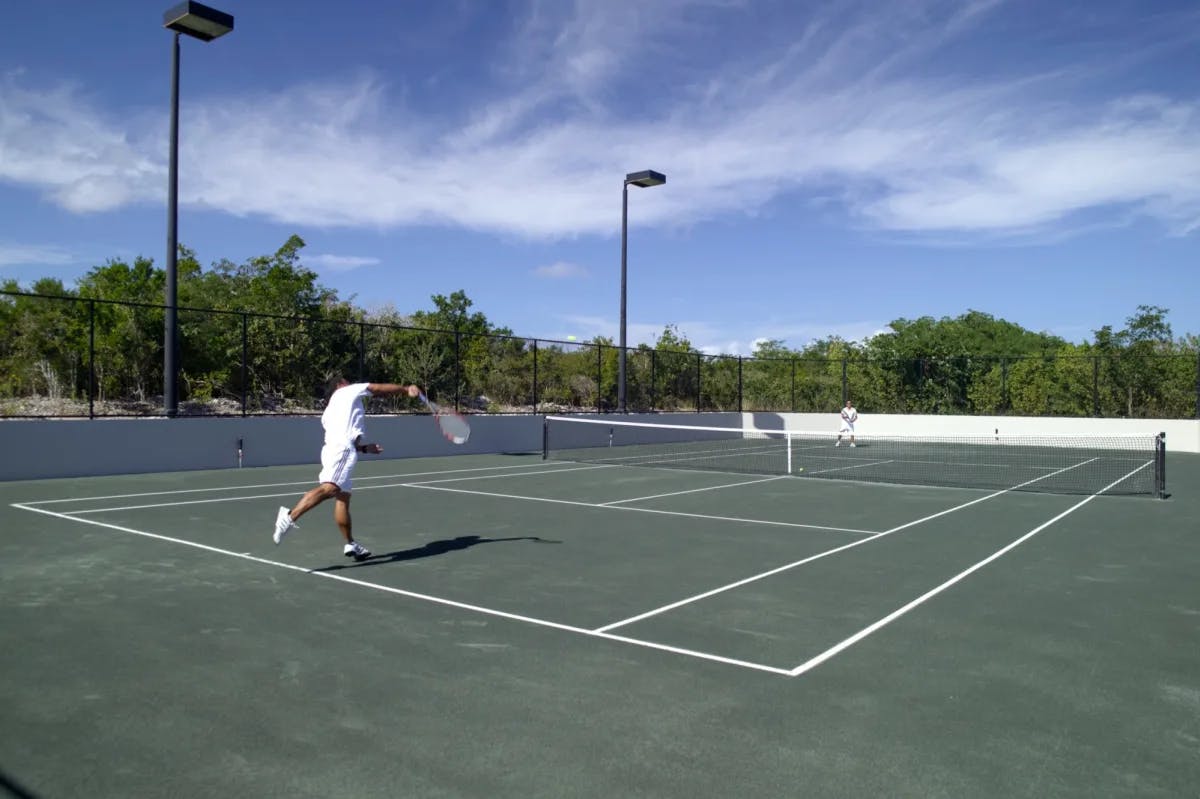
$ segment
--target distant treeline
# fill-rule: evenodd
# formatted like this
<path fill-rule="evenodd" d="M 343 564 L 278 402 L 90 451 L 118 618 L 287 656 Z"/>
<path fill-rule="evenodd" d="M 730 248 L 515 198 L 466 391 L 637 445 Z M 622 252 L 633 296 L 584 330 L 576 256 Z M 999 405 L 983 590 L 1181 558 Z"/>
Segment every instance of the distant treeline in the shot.
<path fill-rule="evenodd" d="M 1100 326 L 1088 343 L 1074 343 L 972 310 L 954 318 L 897 319 L 883 332 L 857 343 L 830 336 L 795 349 L 778 340 L 759 342 L 751 358 L 700 354 L 678 328 L 668 324 L 653 346 L 631 348 L 627 357 L 628 408 L 632 411 L 718 410 L 832 412 L 849 396 L 864 413 L 939 413 L 1188 418 L 1200 415 L 1200 339 L 1195 335 L 1174 337 L 1164 307 L 1139 305 L 1121 330 Z M 616 408 L 618 351 L 609 337 L 582 342 L 536 341 L 490 323 L 463 291 L 432 296 L 433 309 L 402 313 L 390 306 L 366 310 L 341 297 L 301 263 L 302 240 L 294 235 L 277 252 L 236 264 L 223 259 L 204 270 L 191 250 L 180 248 L 178 276 L 182 413 L 307 413 L 321 406 L 321 388 L 332 373 L 352 378 L 412 380 L 426 386 L 431 396 L 473 411 L 612 410 Z M 0 411 L 5 415 L 105 415 L 161 412 L 165 273 L 144 257 L 130 263 L 114 259 L 92 269 L 71 288 L 47 277 L 24 289 L 11 279 L 0 284 Z M 414 407 L 398 399 L 373 410 L 404 412 Z"/>

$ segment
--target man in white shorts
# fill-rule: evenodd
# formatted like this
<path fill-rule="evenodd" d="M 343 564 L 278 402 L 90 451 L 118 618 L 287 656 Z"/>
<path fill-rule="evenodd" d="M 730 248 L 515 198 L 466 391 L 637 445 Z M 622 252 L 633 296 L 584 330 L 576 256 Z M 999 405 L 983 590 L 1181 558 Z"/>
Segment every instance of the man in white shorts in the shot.
<path fill-rule="evenodd" d="M 361 398 L 366 395 L 384 396 L 405 393 L 414 398 L 419 394 L 418 386 L 383 383 L 350 383 L 339 375 L 330 381 L 327 405 L 321 419 L 324 430 L 324 445 L 321 452 L 322 468 L 318 477 L 319 484 L 307 492 L 290 511 L 285 507 L 279 507 L 272 540 L 278 545 L 289 531 L 297 526 L 295 522 L 308 511 L 330 498 L 335 498 L 334 519 L 345 541 L 343 554 L 359 562 L 371 557 L 371 552 L 353 539 L 351 528 L 350 505 L 352 484 L 351 476 L 359 454 L 380 454 L 383 450 L 378 443 L 363 443 L 365 414 Z"/>
<path fill-rule="evenodd" d="M 847 400 L 840 414 L 841 424 L 837 440 L 834 447 L 840 447 L 843 435 L 848 433 L 850 440 L 849 447 L 856 447 L 855 438 L 855 425 L 858 415 L 850 400 Z"/>

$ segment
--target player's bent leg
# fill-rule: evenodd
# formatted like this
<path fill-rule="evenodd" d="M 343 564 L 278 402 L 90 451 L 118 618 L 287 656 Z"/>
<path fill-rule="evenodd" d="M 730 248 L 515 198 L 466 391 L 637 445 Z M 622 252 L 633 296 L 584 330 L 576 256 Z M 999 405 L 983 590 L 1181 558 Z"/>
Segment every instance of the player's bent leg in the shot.
<path fill-rule="evenodd" d="M 353 539 L 349 505 L 350 505 L 351 494 L 347 491 L 340 491 L 337 495 L 335 501 L 335 520 L 346 542 L 343 548 L 343 554 L 358 562 L 368 559 L 372 556 L 371 551 Z"/>
<path fill-rule="evenodd" d="M 350 508 L 351 493 L 340 489 L 335 495 L 334 520 L 347 544 L 353 542 Z"/>
<path fill-rule="evenodd" d="M 285 506 L 278 509 L 273 536 L 274 543 L 279 544 L 289 532 L 297 527 L 296 520 L 309 510 L 329 498 L 337 494 L 340 489 L 332 483 L 321 483 L 306 493 L 290 511 Z"/>
<path fill-rule="evenodd" d="M 325 501 L 336 496 L 342 490 L 334 482 L 323 482 L 304 494 L 293 508 L 290 514 L 293 521 L 298 519 L 310 510 Z"/>

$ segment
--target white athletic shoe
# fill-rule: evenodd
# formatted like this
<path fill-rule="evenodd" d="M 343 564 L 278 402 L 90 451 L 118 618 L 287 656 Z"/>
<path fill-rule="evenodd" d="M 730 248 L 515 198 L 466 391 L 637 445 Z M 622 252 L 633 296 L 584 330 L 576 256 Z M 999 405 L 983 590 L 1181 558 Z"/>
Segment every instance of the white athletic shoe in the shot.
<path fill-rule="evenodd" d="M 841 445 L 840 439 L 839 441 L 835 442 L 835 447 L 840 447 Z"/>
<path fill-rule="evenodd" d="M 273 536 L 273 540 L 276 545 L 280 544 L 283 538 L 289 531 L 297 526 L 290 516 L 288 507 L 280 507 L 277 516 Z"/>
<path fill-rule="evenodd" d="M 851 442 L 849 446 L 852 448 L 855 448 L 856 446 L 857 445 L 853 442 Z"/>
<path fill-rule="evenodd" d="M 373 555 L 370 551 L 357 542 L 345 544 L 343 552 L 345 556 L 352 558 L 357 562 L 368 559 Z"/>

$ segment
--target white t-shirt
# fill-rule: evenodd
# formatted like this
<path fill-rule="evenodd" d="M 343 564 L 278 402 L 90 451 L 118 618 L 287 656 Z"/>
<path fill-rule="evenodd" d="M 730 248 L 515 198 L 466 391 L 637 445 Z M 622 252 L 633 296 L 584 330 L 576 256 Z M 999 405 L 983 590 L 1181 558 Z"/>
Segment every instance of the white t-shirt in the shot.
<path fill-rule="evenodd" d="M 350 447 L 357 438 L 365 434 L 364 410 L 361 397 L 368 394 L 368 383 L 356 383 L 339 388 L 332 394 L 322 415 L 322 423 L 325 433 L 325 444 L 342 447 Z"/>
<path fill-rule="evenodd" d="M 857 420 L 858 416 L 857 412 L 853 406 L 842 408 L 841 415 L 842 423 L 841 427 L 842 431 L 854 431 L 854 424 Z"/>

